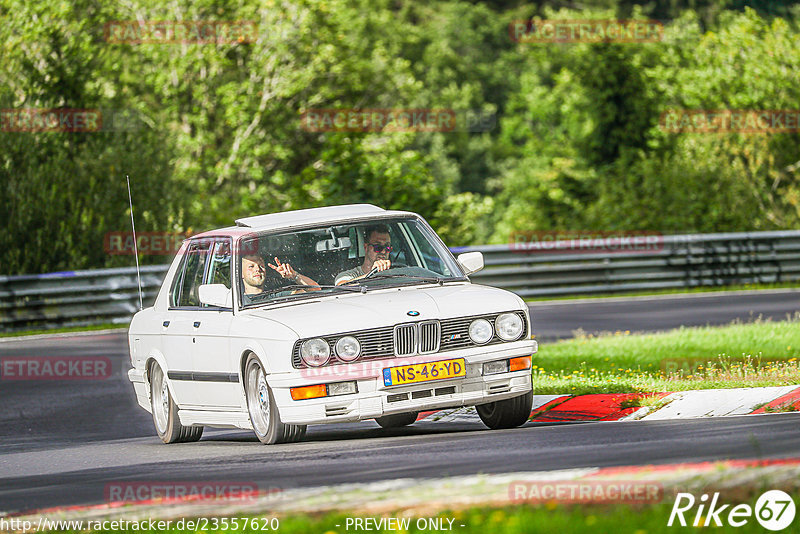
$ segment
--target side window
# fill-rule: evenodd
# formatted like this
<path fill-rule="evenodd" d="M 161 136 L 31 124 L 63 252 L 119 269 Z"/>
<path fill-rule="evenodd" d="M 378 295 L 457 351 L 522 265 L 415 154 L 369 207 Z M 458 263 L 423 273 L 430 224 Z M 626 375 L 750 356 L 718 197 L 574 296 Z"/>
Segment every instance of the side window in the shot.
<path fill-rule="evenodd" d="M 185 272 L 188 255 L 184 254 L 172 282 L 172 286 L 170 290 L 169 307 L 172 308 L 176 307 L 180 297 L 180 292 L 182 285 L 183 276 Z"/>
<path fill-rule="evenodd" d="M 431 240 L 426 238 L 418 224 L 413 224 L 403 223 L 403 227 L 407 230 L 410 238 L 413 243 L 413 247 L 417 250 L 421 257 L 422 267 L 441 275 L 447 276 L 451 276 L 451 272 L 446 265 L 443 265 L 438 252 L 433 248 Z"/>
<path fill-rule="evenodd" d="M 230 240 L 226 240 L 215 241 L 213 252 L 209 269 L 208 284 L 224 284 L 229 290 L 231 287 L 231 249 Z"/>
<path fill-rule="evenodd" d="M 190 244 L 186 250 L 186 258 L 184 262 L 185 267 L 183 273 L 180 285 L 180 292 L 177 301 L 177 306 L 182 307 L 195 307 L 200 305 L 198 293 L 199 287 L 202 283 L 207 261 L 209 251 L 211 244 L 209 241 L 204 240 Z"/>

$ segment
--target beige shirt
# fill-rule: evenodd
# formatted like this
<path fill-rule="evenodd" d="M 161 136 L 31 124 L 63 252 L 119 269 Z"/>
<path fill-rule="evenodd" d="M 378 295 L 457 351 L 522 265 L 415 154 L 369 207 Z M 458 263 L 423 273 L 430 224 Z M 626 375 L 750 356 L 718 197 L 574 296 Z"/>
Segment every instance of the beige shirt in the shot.
<path fill-rule="evenodd" d="M 366 274 L 363 270 L 361 265 L 357 267 L 352 269 L 346 270 L 338 274 L 335 280 L 335 284 L 353 279 Z"/>

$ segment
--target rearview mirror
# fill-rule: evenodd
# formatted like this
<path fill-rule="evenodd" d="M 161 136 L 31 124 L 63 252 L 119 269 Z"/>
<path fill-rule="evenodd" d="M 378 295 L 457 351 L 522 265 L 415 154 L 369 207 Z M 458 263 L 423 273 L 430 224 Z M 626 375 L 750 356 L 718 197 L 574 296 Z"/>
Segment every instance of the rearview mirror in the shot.
<path fill-rule="evenodd" d="M 316 252 L 322 252 L 347 249 L 351 248 L 351 241 L 349 237 L 341 237 L 334 239 L 329 239 L 318 241 L 316 244 Z"/>
<path fill-rule="evenodd" d="M 463 253 L 457 257 L 457 261 L 465 272 L 466 275 L 468 275 L 481 270 L 484 266 L 484 259 L 482 253 L 478 251 L 471 252 Z"/>
<path fill-rule="evenodd" d="M 204 284 L 199 286 L 198 291 L 199 299 L 201 303 L 211 306 L 226 308 L 232 308 L 232 292 L 223 284 Z"/>

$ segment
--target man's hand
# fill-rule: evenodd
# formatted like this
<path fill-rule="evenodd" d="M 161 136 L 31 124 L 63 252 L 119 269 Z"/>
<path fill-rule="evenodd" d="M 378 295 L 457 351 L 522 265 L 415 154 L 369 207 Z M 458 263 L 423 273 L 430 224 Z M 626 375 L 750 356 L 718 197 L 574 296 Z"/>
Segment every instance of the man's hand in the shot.
<path fill-rule="evenodd" d="M 391 261 L 387 259 L 379 259 L 374 262 L 374 263 L 372 268 L 377 270 L 378 272 L 386 270 L 390 268 L 391 266 Z"/>
<path fill-rule="evenodd" d="M 298 274 L 288 263 L 281 263 L 277 257 L 274 258 L 276 265 L 269 263 L 269 267 L 279 273 L 281 277 L 286 279 L 297 280 Z"/>

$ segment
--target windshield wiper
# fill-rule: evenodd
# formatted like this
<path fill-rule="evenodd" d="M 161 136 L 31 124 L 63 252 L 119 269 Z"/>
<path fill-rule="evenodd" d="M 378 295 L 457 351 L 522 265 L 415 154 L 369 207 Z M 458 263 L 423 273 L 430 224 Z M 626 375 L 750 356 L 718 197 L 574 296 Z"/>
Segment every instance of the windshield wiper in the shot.
<path fill-rule="evenodd" d="M 378 274 L 370 277 L 365 277 L 361 280 L 365 279 L 374 280 L 403 278 L 442 285 L 444 281 L 444 278 L 434 277 L 429 277 L 416 275 L 394 274 Z"/>
<path fill-rule="evenodd" d="M 262 300 L 274 294 L 290 290 L 303 289 L 310 290 L 303 293 L 304 294 L 310 294 L 316 292 L 316 288 L 323 289 L 341 289 L 345 291 L 358 292 L 365 292 L 365 288 L 353 287 L 346 287 L 331 285 L 315 285 L 291 284 L 260 293 L 249 297 L 253 302 Z"/>

